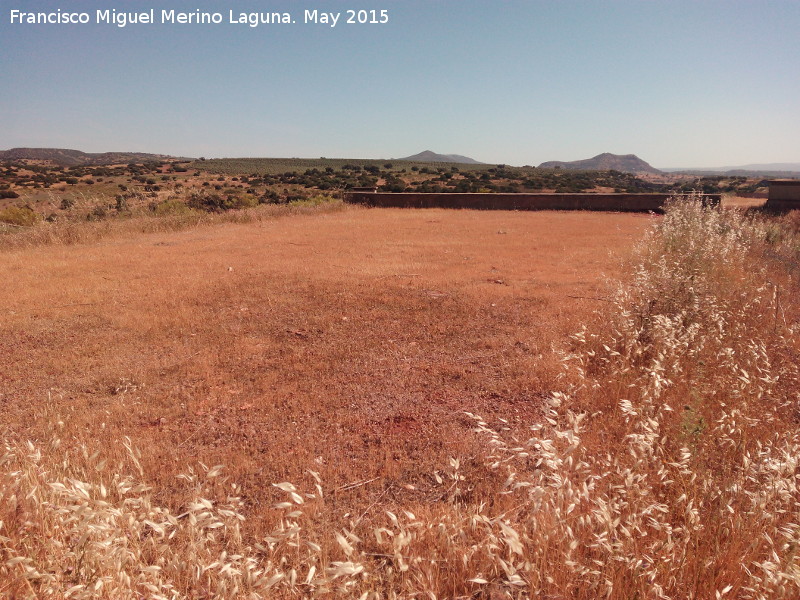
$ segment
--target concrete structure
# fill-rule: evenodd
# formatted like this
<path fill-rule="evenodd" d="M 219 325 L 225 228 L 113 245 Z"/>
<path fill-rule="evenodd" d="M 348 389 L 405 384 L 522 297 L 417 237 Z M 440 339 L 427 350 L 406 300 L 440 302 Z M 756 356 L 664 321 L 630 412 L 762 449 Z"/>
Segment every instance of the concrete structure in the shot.
<path fill-rule="evenodd" d="M 768 210 L 784 211 L 789 210 L 800 210 L 800 180 L 793 180 L 786 179 L 782 180 L 775 180 L 769 181 L 769 190 L 768 199 L 764 208 Z"/>
<path fill-rule="evenodd" d="M 449 208 L 491 210 L 582 210 L 639 212 L 662 211 L 664 204 L 671 194 L 580 193 L 529 194 L 525 193 L 372 193 L 351 191 L 344 194 L 345 202 L 377 207 L 430 208 Z M 721 197 L 717 194 L 702 195 L 703 202 L 713 205 L 719 205 Z"/>

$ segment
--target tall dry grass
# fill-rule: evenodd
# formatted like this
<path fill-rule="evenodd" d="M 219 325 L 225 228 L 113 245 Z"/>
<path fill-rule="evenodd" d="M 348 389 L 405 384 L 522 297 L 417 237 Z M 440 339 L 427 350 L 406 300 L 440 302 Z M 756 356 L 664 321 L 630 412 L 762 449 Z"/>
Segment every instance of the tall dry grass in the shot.
<path fill-rule="evenodd" d="M 506 597 L 575 598 L 796 598 L 800 593 L 800 517 L 798 407 L 800 393 L 798 309 L 785 268 L 797 239 L 771 222 L 676 200 L 641 244 L 629 281 L 620 285 L 605 312 L 605 326 L 576 333 L 565 356 L 561 388 L 552 392 L 540 423 L 532 424 L 529 437 L 516 439 L 504 422 L 469 415 L 486 438 L 485 462 L 506 483 L 478 496 L 456 457 L 429 478 L 439 489 L 437 502 L 388 508 L 378 516 L 346 514 L 335 524 L 319 522 L 326 501 L 325 484 L 310 470 L 305 484 L 278 482 L 277 525 L 268 535 L 253 539 L 243 533 L 244 504 L 220 467 L 200 467 L 183 475 L 186 503 L 168 508 L 157 505 L 157 492 L 144 484 L 135 449 L 125 442 L 106 459 L 82 450 L 80 444 L 52 441 L 48 447 L 8 442 L 0 463 L 0 593 L 10 597 L 133 598 L 259 598 L 276 597 L 431 598 Z"/>
<path fill-rule="evenodd" d="M 338 211 L 344 209 L 344 203 L 340 200 L 325 196 L 315 196 L 306 201 L 300 201 L 277 205 L 269 204 L 244 209 L 215 213 L 189 209 L 180 201 L 175 201 L 183 210 L 164 213 L 143 209 L 91 221 L 84 218 L 62 219 L 54 222 L 40 221 L 28 227 L 0 224 L 0 250 L 12 250 L 39 246 L 84 244 L 119 235 L 178 231 L 225 223 L 254 223 L 288 216 Z M 97 203 L 97 199 L 90 198 L 81 200 L 83 210 Z"/>

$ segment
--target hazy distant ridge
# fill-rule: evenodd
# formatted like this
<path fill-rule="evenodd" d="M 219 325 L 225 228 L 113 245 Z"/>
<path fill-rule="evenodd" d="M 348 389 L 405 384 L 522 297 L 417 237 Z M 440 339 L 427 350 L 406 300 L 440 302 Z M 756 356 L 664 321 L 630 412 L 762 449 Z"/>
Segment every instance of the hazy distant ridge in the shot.
<path fill-rule="evenodd" d="M 411 156 L 395 159 L 396 160 L 423 162 L 449 162 L 456 163 L 479 164 L 485 164 L 468 157 L 455 154 L 439 154 L 429 150 L 424 151 Z"/>
<path fill-rule="evenodd" d="M 540 168 L 554 168 L 559 167 L 564 169 L 581 170 L 613 170 L 630 173 L 652 173 L 657 174 L 662 172 L 633 154 L 621 155 L 617 155 L 610 153 L 603 153 L 589 159 L 565 162 L 563 161 L 551 161 L 545 162 L 539 165 Z"/>
<path fill-rule="evenodd" d="M 709 175 L 744 176 L 755 177 L 769 177 L 773 178 L 790 177 L 796 178 L 800 177 L 800 163 L 763 163 L 761 164 L 752 164 L 736 166 L 698 168 L 664 168 L 664 172 Z"/>
<path fill-rule="evenodd" d="M 696 171 L 717 172 L 740 171 L 785 171 L 800 172 L 800 161 L 793 163 L 775 163 L 753 164 L 734 166 L 717 167 L 695 168 L 665 168 L 664 171 L 672 172 L 679 171 Z"/>
<path fill-rule="evenodd" d="M 31 160 L 48 161 L 56 165 L 68 167 L 73 166 L 98 166 L 102 165 L 136 163 L 148 161 L 157 161 L 176 158 L 167 155 L 133 152 L 121 152 L 87 153 L 78 150 L 54 148 L 15 148 L 8 150 L 0 151 L 0 161 Z"/>

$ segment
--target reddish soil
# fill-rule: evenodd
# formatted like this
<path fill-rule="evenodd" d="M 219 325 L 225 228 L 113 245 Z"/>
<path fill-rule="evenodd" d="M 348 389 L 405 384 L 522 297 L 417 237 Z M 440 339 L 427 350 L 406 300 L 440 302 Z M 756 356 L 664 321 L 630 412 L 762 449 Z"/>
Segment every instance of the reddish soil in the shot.
<path fill-rule="evenodd" d="M 491 212 L 347 208 L 342 212 L 290 217 L 246 225 L 220 225 L 187 231 L 112 238 L 86 245 L 45 247 L 0 253 L 2 320 L 0 324 L 0 430 L 18 437 L 47 438 L 59 418 L 66 422 L 60 436 L 75 436 L 108 449 L 128 435 L 141 450 L 149 479 L 170 485 L 175 475 L 197 461 L 225 464 L 255 513 L 271 499 L 269 482 L 303 479 L 306 468 L 319 471 L 328 487 L 341 490 L 337 502 L 360 504 L 400 494 L 417 494 L 425 501 L 425 480 L 456 455 L 468 469 L 478 443 L 464 410 L 507 420 L 514 429 L 539 418 L 542 399 L 556 386 L 560 363 L 554 349 L 566 347 L 568 335 L 590 320 L 606 292 L 604 277 L 620 276 L 620 264 L 655 216 L 573 212 Z"/>

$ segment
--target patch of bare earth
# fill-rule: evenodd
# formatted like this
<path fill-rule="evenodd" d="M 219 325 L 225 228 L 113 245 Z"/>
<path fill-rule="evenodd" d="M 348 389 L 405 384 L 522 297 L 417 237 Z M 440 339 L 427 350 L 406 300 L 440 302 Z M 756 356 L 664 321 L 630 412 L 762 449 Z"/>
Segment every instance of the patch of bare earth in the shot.
<path fill-rule="evenodd" d="M 0 431 L 22 438 L 47 438 L 55 420 L 64 419 L 66 435 L 88 440 L 107 451 L 128 435 L 141 450 L 148 479 L 169 490 L 177 474 L 198 461 L 227 465 L 226 474 L 241 484 L 253 526 L 274 498 L 270 482 L 303 480 L 306 469 L 318 471 L 329 490 L 329 506 L 359 510 L 401 498 L 429 502 L 438 500 L 430 484 L 433 471 L 447 465 L 449 457 L 459 457 L 465 469 L 480 469 L 477 437 L 463 411 L 507 419 L 512 430 L 540 418 L 541 402 L 560 372 L 554 349 L 564 346 L 566 336 L 588 321 L 604 295 L 604 277 L 620 276 L 620 263 L 654 217 L 642 215 L 571 212 L 495 212 L 350 208 L 341 212 L 110 239 L 88 245 L 40 247 L 0 254 L 2 319 L 0 326 Z"/>
<path fill-rule="evenodd" d="M 726 208 L 730 208 L 745 209 L 763 207 L 766 202 L 766 198 L 757 198 L 733 196 L 723 197 L 722 206 Z"/>

